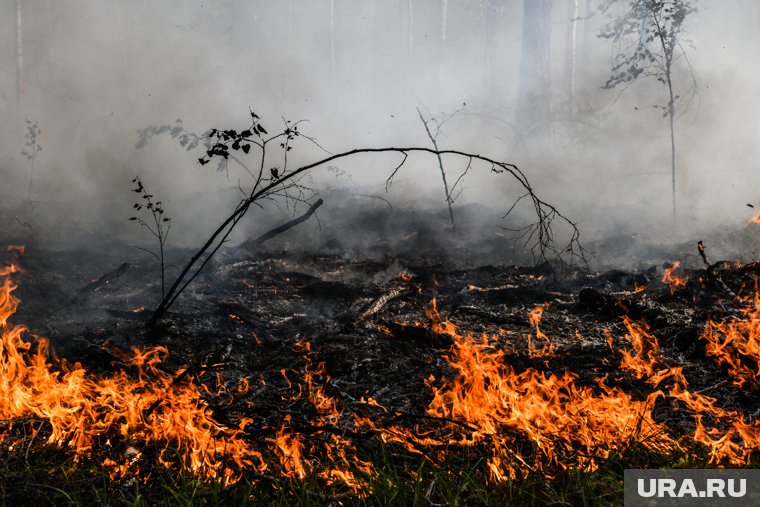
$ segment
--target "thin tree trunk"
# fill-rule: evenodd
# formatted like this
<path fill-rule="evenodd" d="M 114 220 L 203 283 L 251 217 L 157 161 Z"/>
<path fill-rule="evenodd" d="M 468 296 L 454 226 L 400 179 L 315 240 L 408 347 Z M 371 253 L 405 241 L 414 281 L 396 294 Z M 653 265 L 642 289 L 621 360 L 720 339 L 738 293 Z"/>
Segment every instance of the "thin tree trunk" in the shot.
<path fill-rule="evenodd" d="M 441 154 L 437 152 L 437 158 L 442 179 L 445 194 L 445 198 L 448 208 L 449 215 L 452 228 L 453 230 L 455 228 L 455 224 L 452 199 L 447 179 L 446 173 L 444 169 Z M 418 115 L 435 150 L 439 150 L 437 143 L 437 134 L 435 137 L 431 132 L 427 122 L 419 108 L 417 108 Z"/>
<path fill-rule="evenodd" d="M 408 66 L 411 67 L 412 65 L 413 50 L 414 44 L 414 17 L 413 0 L 408 0 L 408 12 L 409 16 L 408 35 Z"/>
<path fill-rule="evenodd" d="M 335 31 L 335 0 L 330 0 L 329 28 L 330 34 L 330 54 L 331 74 L 331 78 L 334 82 L 335 78 Z"/>
<path fill-rule="evenodd" d="M 15 35 L 15 43 L 16 57 L 15 61 L 16 65 L 16 93 L 17 107 L 21 105 L 22 83 L 23 57 L 22 16 L 22 7 L 21 0 L 16 0 L 15 5 L 16 12 Z"/>
<path fill-rule="evenodd" d="M 441 9 L 441 41 L 445 42 L 447 37 L 448 21 L 448 0 L 442 0 Z"/>
<path fill-rule="evenodd" d="M 582 17 L 582 21 L 579 26 L 578 35 L 579 40 L 577 54 L 578 64 L 576 70 L 576 80 L 583 80 L 585 76 L 583 71 L 589 67 L 591 58 L 591 49 L 596 38 L 596 30 L 590 24 L 594 11 L 590 0 L 581 0 L 581 7 L 580 12 Z M 584 88 L 584 83 L 582 83 L 580 88 Z"/>
<path fill-rule="evenodd" d="M 671 163 L 672 211 L 673 223 L 676 224 L 677 217 L 676 188 L 676 149 L 674 129 L 674 119 L 675 109 L 674 102 L 675 100 L 672 85 L 670 70 L 670 63 L 666 67 L 666 79 L 668 87 L 669 96 L 668 109 L 671 145 Z"/>
<path fill-rule="evenodd" d="M 499 31 L 499 27 L 502 22 L 503 12 L 498 0 L 486 0 L 481 3 L 481 18 L 483 25 L 483 31 L 484 35 L 483 44 L 483 93 L 496 108 L 501 108 L 504 103 L 504 96 L 503 85 L 498 78 L 495 63 L 498 53 L 497 34 Z"/>
<path fill-rule="evenodd" d="M 567 31 L 566 44 L 565 76 L 566 94 L 566 100 L 568 112 L 571 116 L 574 111 L 574 104 L 576 88 L 577 50 L 578 22 L 580 14 L 580 0 L 568 0 L 568 15 L 570 18 Z"/>
<path fill-rule="evenodd" d="M 667 112 L 669 120 L 671 144 L 671 182 L 672 214 L 673 226 L 675 227 L 677 219 L 676 184 L 676 150 L 674 128 L 675 104 L 675 98 L 672 85 L 671 73 L 672 59 L 672 51 L 669 52 L 666 43 L 665 37 L 660 21 L 655 14 L 655 12 L 651 12 L 651 19 L 655 26 L 657 31 L 657 35 L 659 39 L 663 53 L 665 68 L 665 78 L 668 89 L 668 100 Z"/>
<path fill-rule="evenodd" d="M 524 132 L 529 132 L 538 140 L 540 145 L 547 145 L 551 138 L 550 128 L 551 110 L 551 94 L 549 70 L 550 50 L 549 38 L 550 34 L 550 22 L 551 2 L 547 0 L 524 0 L 523 28 L 518 97 L 518 101 L 516 109 L 517 123 Z"/>

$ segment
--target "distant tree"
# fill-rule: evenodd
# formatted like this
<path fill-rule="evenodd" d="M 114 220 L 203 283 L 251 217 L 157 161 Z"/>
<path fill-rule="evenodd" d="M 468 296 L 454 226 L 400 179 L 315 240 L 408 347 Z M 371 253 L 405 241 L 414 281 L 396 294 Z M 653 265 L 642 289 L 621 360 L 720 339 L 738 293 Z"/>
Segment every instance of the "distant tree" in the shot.
<path fill-rule="evenodd" d="M 22 72 L 24 65 L 23 40 L 22 8 L 22 4 L 21 0 L 15 0 L 15 47 L 16 85 L 16 94 L 17 108 L 19 105 L 21 100 L 22 86 Z"/>
<path fill-rule="evenodd" d="M 550 137 L 551 107 L 550 102 L 551 93 L 550 80 L 550 43 L 551 21 L 551 3 L 547 0 L 523 0 L 523 27 L 521 57 L 520 63 L 518 96 L 516 110 L 516 117 L 518 125 L 527 132 L 531 132 L 542 141 L 548 141 Z"/>
<path fill-rule="evenodd" d="M 612 22 L 603 28 L 599 36 L 613 41 L 618 49 L 612 69 L 612 74 L 603 88 L 613 88 L 617 86 L 630 83 L 641 78 L 653 77 L 667 88 L 668 100 L 666 106 L 656 106 L 663 109 L 663 116 L 669 119 L 671 147 L 671 186 L 673 219 L 676 220 L 676 146 L 674 126 L 675 115 L 680 106 L 686 105 L 697 89 L 692 73 L 688 94 L 680 96 L 675 93 L 673 79 L 673 63 L 686 55 L 680 36 L 687 16 L 696 11 L 694 3 L 687 0 L 627 0 L 626 12 L 614 17 Z M 614 8 L 624 2 L 620 0 L 605 0 L 599 8 L 604 12 L 610 14 Z"/>
<path fill-rule="evenodd" d="M 36 120 L 33 122 L 27 118 L 25 121 L 26 125 L 25 142 L 24 147 L 21 152 L 22 156 L 31 162 L 28 192 L 28 204 L 30 208 L 32 205 L 32 195 L 35 165 L 37 156 L 42 149 L 42 147 L 39 142 L 41 131 Z"/>
<path fill-rule="evenodd" d="M 567 0 L 567 14 L 568 22 L 566 26 L 565 43 L 565 51 L 564 74 L 563 78 L 565 99 L 568 116 L 571 117 L 574 112 L 574 104 L 576 92 L 577 70 L 578 36 L 578 26 L 580 19 L 580 0 Z"/>

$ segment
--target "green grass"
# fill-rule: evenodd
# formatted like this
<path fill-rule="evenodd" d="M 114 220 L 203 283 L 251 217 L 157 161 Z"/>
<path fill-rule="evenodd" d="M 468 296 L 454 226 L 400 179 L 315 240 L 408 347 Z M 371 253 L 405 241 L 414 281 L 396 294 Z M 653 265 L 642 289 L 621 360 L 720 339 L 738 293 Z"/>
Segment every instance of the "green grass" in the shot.
<path fill-rule="evenodd" d="M 189 473 L 155 464 L 144 463 L 140 468 L 143 479 L 132 477 L 112 480 L 106 470 L 93 460 L 81 460 L 75 463 L 69 453 L 42 445 L 25 456 L 24 452 L 0 450 L 0 490 L 3 505 L 140 506 L 213 506 L 230 505 L 305 506 L 332 505 L 399 506 L 543 505 L 575 507 L 621 505 L 623 493 L 623 471 L 628 468 L 677 466 L 681 468 L 707 467 L 704 455 L 694 448 L 680 455 L 663 456 L 634 443 L 620 455 L 611 456 L 593 473 L 567 469 L 550 477 L 535 473 L 520 479 L 498 483 L 489 482 L 485 459 L 472 453 L 467 456 L 453 456 L 438 464 L 418 455 L 412 455 L 392 445 L 382 445 L 363 451 L 362 458 L 372 462 L 376 472 L 369 477 L 356 470 L 357 477 L 370 493 L 362 498 L 354 495 L 343 485 L 328 486 L 317 476 L 298 481 L 250 473 L 231 487 L 203 482 Z"/>

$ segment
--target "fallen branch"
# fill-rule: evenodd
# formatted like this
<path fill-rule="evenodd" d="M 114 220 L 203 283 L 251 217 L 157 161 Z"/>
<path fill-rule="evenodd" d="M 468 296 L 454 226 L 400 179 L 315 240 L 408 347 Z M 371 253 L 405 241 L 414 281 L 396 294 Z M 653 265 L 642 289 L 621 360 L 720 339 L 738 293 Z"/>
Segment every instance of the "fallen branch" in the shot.
<path fill-rule="evenodd" d="M 404 295 L 412 291 L 407 287 L 398 287 L 392 289 L 375 299 L 372 303 L 358 318 L 359 321 L 364 320 L 376 314 L 382 310 L 387 303 Z"/>
<path fill-rule="evenodd" d="M 78 290 L 77 299 L 87 296 L 89 293 L 97 291 L 114 280 L 122 276 L 130 268 L 130 263 L 123 263 L 115 269 L 101 276 L 101 277 Z"/>
<path fill-rule="evenodd" d="M 254 247 L 258 247 L 266 241 L 308 220 L 323 203 L 324 202 L 321 198 L 314 202 L 304 214 L 281 225 L 261 235 L 250 243 L 250 246 Z"/>

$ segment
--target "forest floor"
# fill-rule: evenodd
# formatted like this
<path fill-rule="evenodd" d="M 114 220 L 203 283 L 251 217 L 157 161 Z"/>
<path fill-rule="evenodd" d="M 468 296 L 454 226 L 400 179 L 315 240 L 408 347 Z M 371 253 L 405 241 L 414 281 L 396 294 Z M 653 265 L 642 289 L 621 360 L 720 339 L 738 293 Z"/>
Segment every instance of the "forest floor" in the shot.
<path fill-rule="evenodd" d="M 179 300 L 159 326 L 148 331 L 143 325 L 161 290 L 154 263 L 125 258 L 121 247 L 53 251 L 35 247 L 3 254 L 3 264 L 18 263 L 24 271 L 9 274 L 21 303 L 13 315 L 3 297 L 8 323 L 2 328 L 5 407 L 0 405 L 0 490 L 5 504 L 59 503 L 112 505 L 281 504 L 504 505 L 621 505 L 625 468 L 680 467 L 750 467 L 760 465 L 759 335 L 760 304 L 755 293 L 760 264 L 752 262 L 701 263 L 695 246 L 681 252 L 690 268 L 654 264 L 643 269 L 599 271 L 567 266 L 561 274 L 547 264 L 531 267 L 497 264 L 477 265 L 409 255 L 356 256 L 334 249 L 319 253 L 267 250 L 252 253 L 243 246 L 226 249 Z M 41 335 L 49 338 L 53 349 L 37 348 Z M 15 323 L 29 326 L 29 332 L 15 332 Z"/>

